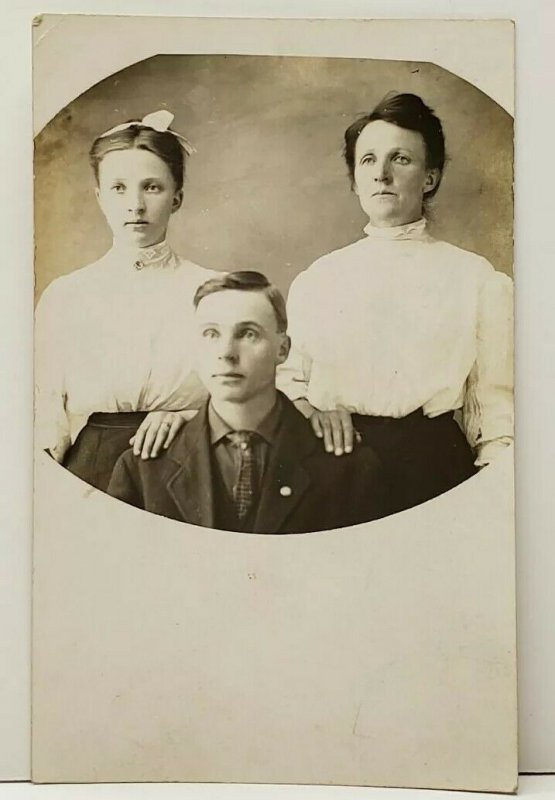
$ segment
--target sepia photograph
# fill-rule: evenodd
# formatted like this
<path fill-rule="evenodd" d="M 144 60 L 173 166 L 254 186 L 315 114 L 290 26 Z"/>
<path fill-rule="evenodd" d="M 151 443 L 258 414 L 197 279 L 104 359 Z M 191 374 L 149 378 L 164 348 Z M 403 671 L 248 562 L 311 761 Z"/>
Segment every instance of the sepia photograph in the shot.
<path fill-rule="evenodd" d="M 235 531 L 287 533 L 335 529 L 405 510 L 450 490 L 492 462 L 513 440 L 512 355 L 512 118 L 479 91 L 434 65 L 353 60 L 234 56 L 159 56 L 128 68 L 87 91 L 46 126 L 36 143 L 37 283 L 37 438 L 53 459 L 86 483 L 140 508 L 186 522 Z"/>
<path fill-rule="evenodd" d="M 373 53 L 377 22 L 286 21 L 297 45 L 284 55 L 277 21 L 186 20 L 66 16 L 67 36 L 112 44 L 128 29 L 129 43 L 167 36 L 167 46 L 84 82 L 81 91 L 45 116 L 40 52 L 55 56 L 56 30 L 48 16 L 35 22 L 35 109 L 45 117 L 35 136 L 35 458 L 34 779 L 40 782 L 157 780 L 334 783 L 512 791 L 516 778 L 512 457 L 513 431 L 513 115 L 478 86 L 432 59 Z M 474 24 L 512 60 L 511 22 L 387 22 L 401 40 L 420 25 L 425 48 L 453 36 Z M 342 39 L 351 30 L 354 48 L 323 55 L 316 43 Z M 273 652 L 296 651 L 283 683 Z M 294 728 L 302 742 L 294 759 L 283 750 Z M 87 729 L 86 746 L 76 755 L 75 731 Z M 310 678 L 321 659 L 329 662 L 318 682 Z M 117 745 L 99 742 L 107 724 Z M 178 28 L 184 35 L 180 52 L 173 45 Z M 248 635 L 247 656 L 235 642 Z M 63 714 L 71 696 L 73 720 Z M 156 656 L 165 667 L 153 677 Z M 500 76 L 512 88 L 513 72 Z"/>

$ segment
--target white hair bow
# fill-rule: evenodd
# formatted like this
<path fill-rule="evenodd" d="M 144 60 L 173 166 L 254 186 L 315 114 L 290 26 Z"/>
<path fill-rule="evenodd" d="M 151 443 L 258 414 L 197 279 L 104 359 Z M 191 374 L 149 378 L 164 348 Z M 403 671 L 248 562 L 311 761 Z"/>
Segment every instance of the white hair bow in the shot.
<path fill-rule="evenodd" d="M 135 125 L 142 127 L 148 127 L 160 132 L 169 132 L 178 140 L 187 154 L 190 155 L 196 151 L 192 144 L 182 135 L 174 131 L 169 129 L 169 127 L 174 119 L 174 115 L 166 110 L 163 109 L 147 114 L 143 119 L 129 122 L 118 125 L 103 133 L 100 138 L 102 138 L 109 135 L 129 128 Z"/>

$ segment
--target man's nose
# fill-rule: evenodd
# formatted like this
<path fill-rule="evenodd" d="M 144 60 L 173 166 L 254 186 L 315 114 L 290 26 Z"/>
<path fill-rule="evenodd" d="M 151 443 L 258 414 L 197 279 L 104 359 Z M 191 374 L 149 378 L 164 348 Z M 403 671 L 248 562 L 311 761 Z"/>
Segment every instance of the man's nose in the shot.
<path fill-rule="evenodd" d="M 229 361 L 236 361 L 238 356 L 236 342 L 235 338 L 232 336 L 227 337 L 221 337 L 220 342 L 220 347 L 219 358 Z"/>

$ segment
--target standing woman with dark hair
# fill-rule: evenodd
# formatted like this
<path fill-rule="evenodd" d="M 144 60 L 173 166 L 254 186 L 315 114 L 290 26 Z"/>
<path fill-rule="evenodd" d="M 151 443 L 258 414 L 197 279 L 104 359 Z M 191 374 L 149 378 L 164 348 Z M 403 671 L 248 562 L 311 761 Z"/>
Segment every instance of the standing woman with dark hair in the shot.
<path fill-rule="evenodd" d="M 353 189 L 369 219 L 364 239 L 323 256 L 295 279 L 289 292 L 288 311 L 293 350 L 281 373 L 280 386 L 311 421 L 316 435 L 322 438 L 326 449 L 340 455 L 351 450 L 358 440 L 373 447 L 388 470 L 395 509 L 400 511 L 425 501 L 459 484 L 489 462 L 512 441 L 512 281 L 482 257 L 431 237 L 425 217 L 426 203 L 439 189 L 445 162 L 445 145 L 441 122 L 420 98 L 412 94 L 389 95 L 370 113 L 355 121 L 345 132 L 345 157 Z M 462 409 L 464 434 L 453 418 L 455 410 Z"/>
<path fill-rule="evenodd" d="M 204 397 L 204 390 L 193 371 L 187 327 L 196 288 L 216 274 L 176 255 L 165 240 L 170 217 L 182 206 L 185 159 L 193 151 L 186 139 L 169 128 L 174 115 L 160 110 L 142 119 L 116 126 L 96 139 L 89 154 L 96 181 L 96 197 L 113 234 L 113 247 L 100 260 L 54 281 L 45 291 L 36 310 L 36 443 L 83 480 L 105 491 L 116 459 L 132 442 L 136 454 L 145 458 L 157 455 L 161 447 L 167 447 Z"/>

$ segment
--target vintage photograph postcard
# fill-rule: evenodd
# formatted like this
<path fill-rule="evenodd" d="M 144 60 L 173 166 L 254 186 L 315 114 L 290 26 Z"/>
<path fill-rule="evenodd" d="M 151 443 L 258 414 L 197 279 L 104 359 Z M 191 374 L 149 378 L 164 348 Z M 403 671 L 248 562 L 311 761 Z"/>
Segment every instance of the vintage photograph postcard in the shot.
<path fill-rule="evenodd" d="M 34 21 L 35 221 L 35 483 L 32 770 L 34 782 L 219 782 L 384 786 L 514 792 L 517 782 L 513 467 L 513 23 L 501 20 L 278 20 L 46 15 Z"/>

